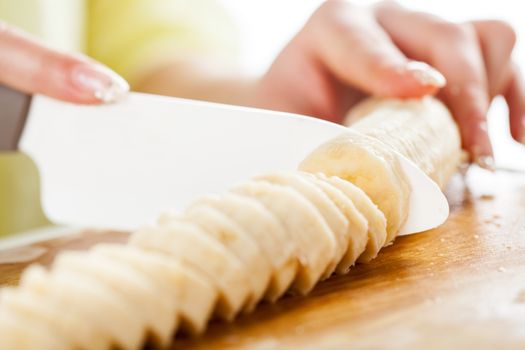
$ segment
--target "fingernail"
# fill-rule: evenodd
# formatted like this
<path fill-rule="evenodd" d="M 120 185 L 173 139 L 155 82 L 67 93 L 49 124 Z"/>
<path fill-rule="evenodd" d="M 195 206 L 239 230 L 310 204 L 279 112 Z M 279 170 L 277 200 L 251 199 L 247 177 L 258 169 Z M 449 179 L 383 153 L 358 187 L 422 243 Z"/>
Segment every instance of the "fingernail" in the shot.
<path fill-rule="evenodd" d="M 446 84 L 446 80 L 444 76 L 438 71 L 429 65 L 423 62 L 419 61 L 410 61 L 406 66 L 406 68 L 412 75 L 417 81 L 423 85 L 430 85 L 438 87 L 444 87 Z"/>
<path fill-rule="evenodd" d="M 495 164 L 494 159 L 492 156 L 486 155 L 484 156 L 477 156 L 475 159 L 475 163 L 480 167 L 486 170 L 493 172 L 495 171 Z"/>
<path fill-rule="evenodd" d="M 105 103 L 114 102 L 124 97 L 129 90 L 129 85 L 124 79 L 110 69 L 100 65 L 84 63 L 73 68 L 72 77 L 73 82 L 81 89 L 91 94 L 100 101 Z"/>

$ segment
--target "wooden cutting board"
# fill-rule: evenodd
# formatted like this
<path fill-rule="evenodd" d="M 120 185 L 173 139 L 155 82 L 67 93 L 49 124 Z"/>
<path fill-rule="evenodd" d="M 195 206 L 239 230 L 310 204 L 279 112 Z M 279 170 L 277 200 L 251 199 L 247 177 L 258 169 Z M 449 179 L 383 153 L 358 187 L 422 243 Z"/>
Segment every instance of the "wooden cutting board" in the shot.
<path fill-rule="evenodd" d="M 394 245 L 383 249 L 378 258 L 366 265 L 358 265 L 348 275 L 335 277 L 319 284 L 308 297 L 287 297 L 272 305 L 260 305 L 253 314 L 242 316 L 232 323 L 213 322 L 205 335 L 197 339 L 178 338 L 174 343 L 174 348 L 195 349 L 453 349 L 525 349 L 525 176 L 521 174 L 501 173 L 491 174 L 472 169 L 465 183 L 458 175 L 446 190 L 451 207 L 451 216 L 445 225 L 426 233 L 398 238 Z M 100 241 L 126 242 L 126 233 L 94 231 L 0 252 L 0 284 L 15 284 L 22 270 L 30 261 L 49 264 L 58 251 L 66 249 L 84 249 Z"/>

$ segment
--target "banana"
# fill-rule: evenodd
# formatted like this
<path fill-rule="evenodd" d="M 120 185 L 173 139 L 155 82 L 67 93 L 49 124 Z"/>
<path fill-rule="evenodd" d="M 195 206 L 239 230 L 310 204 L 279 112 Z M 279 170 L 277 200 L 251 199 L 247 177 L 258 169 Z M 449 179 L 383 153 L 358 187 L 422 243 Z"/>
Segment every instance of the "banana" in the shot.
<path fill-rule="evenodd" d="M 145 327 L 129 309 L 129 305 L 120 299 L 118 294 L 89 276 L 69 271 L 60 271 L 53 269 L 51 273 L 31 276 L 21 285 L 26 288 L 45 292 L 47 302 L 81 320 L 88 329 L 88 333 L 94 333 L 94 338 L 90 339 L 92 343 L 88 348 L 99 349 L 110 349 L 113 344 L 125 349 L 138 349 L 145 339 L 144 335 Z"/>
<path fill-rule="evenodd" d="M 70 349 L 55 333 L 53 328 L 50 329 L 27 314 L 22 314 L 7 308 L 0 309 L 0 349 L 7 349 L 28 350 L 37 349 L 48 349 L 65 350 Z"/>
<path fill-rule="evenodd" d="M 36 339 L 27 339 L 27 330 L 20 323 L 15 320 L 12 320 L 9 314 L 4 310 L 0 310 L 0 344 L 2 349 L 17 349 L 28 350 L 37 349 L 36 345 L 30 344 Z"/>
<path fill-rule="evenodd" d="M 252 311 L 265 293 L 268 286 L 272 272 L 272 268 L 265 255 L 263 255 L 258 245 L 252 237 L 248 235 L 238 224 L 220 211 L 211 206 L 198 202 L 189 207 L 184 213 L 184 218 L 199 226 L 207 233 L 211 235 L 223 244 L 225 248 L 234 253 L 244 266 L 251 286 L 252 295 L 246 304 L 244 308 L 246 312 Z"/>
<path fill-rule="evenodd" d="M 350 129 L 343 134 L 321 145 L 311 153 L 300 163 L 299 170 L 315 173 L 322 173 L 328 176 L 337 176 L 354 184 L 365 192 L 384 214 L 387 219 L 387 242 L 393 240 L 407 217 L 410 191 L 409 183 L 405 177 L 398 159 L 391 149 L 380 141 Z"/>
<path fill-rule="evenodd" d="M 138 313 L 139 317 L 143 317 L 154 342 L 161 347 L 166 347 L 169 343 L 178 326 L 178 308 L 176 303 L 165 284 L 164 279 L 160 280 L 152 272 L 144 269 L 148 266 L 143 263 L 139 266 L 136 265 L 127 260 L 116 257 L 112 254 L 106 254 L 104 249 L 120 249 L 119 246 L 114 245 L 110 247 L 104 246 L 99 249 L 94 249 L 90 251 L 92 258 L 96 260 L 98 265 L 105 265 L 108 273 L 117 276 L 111 284 L 114 290 L 126 295 L 123 299 L 126 298 L 136 307 L 141 301 L 145 310 L 151 310 L 150 313 Z M 97 278 L 101 274 L 97 274 Z"/>
<path fill-rule="evenodd" d="M 323 191 L 334 203 L 345 216 L 348 222 L 346 235 L 348 240 L 346 249 L 337 266 L 336 271 L 337 274 L 344 274 L 348 272 L 351 266 L 355 264 L 357 260 L 365 250 L 368 242 L 368 224 L 364 216 L 358 211 L 350 198 L 346 196 L 344 192 L 331 184 L 320 179 L 320 176 L 309 175 L 308 179 Z"/>
<path fill-rule="evenodd" d="M 128 329 L 126 337 L 132 339 L 137 336 L 144 337 L 151 334 L 155 342 L 162 343 L 164 339 L 169 338 L 171 334 L 173 321 L 168 309 L 168 303 L 156 295 L 152 283 L 128 266 L 124 266 L 113 260 L 98 255 L 92 250 L 87 253 L 81 252 L 67 252 L 59 256 L 53 265 L 53 273 L 74 276 L 91 281 L 91 285 L 107 286 L 117 297 L 121 302 L 125 303 L 128 314 L 131 313 L 133 319 L 139 322 L 139 326 Z M 119 320 L 124 325 L 130 321 Z M 125 349 L 133 347 L 126 345 Z"/>
<path fill-rule="evenodd" d="M 42 266 L 34 265 L 25 270 L 20 283 L 21 288 L 17 292 L 21 294 L 28 294 L 31 299 L 36 303 L 41 304 L 42 308 L 33 309 L 42 316 L 41 320 L 63 330 L 74 344 L 73 348 L 98 350 L 109 349 L 111 345 L 107 337 L 101 336 L 96 324 L 85 320 L 84 314 L 77 304 L 80 300 L 70 294 L 62 296 L 58 293 L 68 292 L 63 290 L 57 290 L 49 274 Z M 89 302 L 89 299 L 80 301 L 85 303 Z M 44 309 L 47 305 L 48 310 Z M 66 308 L 67 312 L 63 312 Z"/>
<path fill-rule="evenodd" d="M 292 241 L 297 245 L 297 255 L 300 265 L 297 276 L 292 286 L 293 290 L 301 294 L 307 294 L 322 277 L 334 260 L 336 252 L 336 242 L 326 222 L 313 204 L 295 190 L 282 185 L 273 184 L 263 181 L 251 180 L 235 187 L 232 191 L 236 193 L 257 199 L 279 218 L 289 234 Z"/>
<path fill-rule="evenodd" d="M 98 253 L 119 261 L 124 262 L 135 269 L 156 279 L 159 284 L 158 291 L 169 296 L 173 303 L 170 307 L 180 318 L 182 329 L 191 334 L 200 334 L 204 329 L 217 299 L 217 293 L 212 286 L 195 274 L 164 254 L 160 254 L 127 245 L 103 244 L 95 246 L 94 250 Z"/>
<path fill-rule="evenodd" d="M 294 255 L 296 250 L 284 227 L 277 217 L 258 201 L 252 198 L 232 193 L 228 193 L 220 196 L 207 196 L 200 199 L 197 203 L 204 203 L 219 210 L 240 226 L 250 236 L 259 244 L 261 251 L 272 265 L 272 274 L 268 288 L 264 297 L 268 301 L 272 302 L 279 298 L 289 287 L 293 280 L 297 269 L 297 260 Z"/>
<path fill-rule="evenodd" d="M 430 97 L 416 100 L 412 99 L 405 100 L 395 99 L 384 99 L 374 98 L 366 100 L 354 108 L 349 114 L 346 121 L 355 130 L 363 134 L 374 137 L 412 161 L 442 188 L 456 169 L 465 156 L 461 149 L 461 142 L 458 128 L 447 108 L 437 99 Z"/>
<path fill-rule="evenodd" d="M 323 218 L 333 236 L 336 243 L 336 249 L 333 259 L 320 279 L 328 278 L 333 272 L 347 250 L 349 239 L 347 235 L 348 231 L 348 221 L 338 208 L 323 191 L 314 184 L 306 179 L 306 175 L 299 172 L 292 172 L 273 172 L 255 177 L 256 180 L 261 180 L 276 184 L 283 185 L 293 189 L 303 196 L 315 206 Z"/>
<path fill-rule="evenodd" d="M 358 259 L 358 262 L 367 262 L 376 257 L 379 251 L 387 242 L 387 227 L 385 215 L 379 209 L 361 189 L 349 182 L 336 177 L 327 177 L 321 174 L 316 174 L 320 180 L 327 182 L 342 191 L 353 203 L 359 213 L 364 216 L 368 224 L 368 240 L 365 250 Z"/>
<path fill-rule="evenodd" d="M 12 287 L 3 289 L 0 294 L 0 304 L 6 310 L 22 315 L 27 319 L 29 319 L 45 328 L 47 332 L 52 334 L 54 338 L 64 343 L 63 348 L 69 349 L 81 346 L 75 339 L 75 330 L 72 326 L 79 322 L 67 314 L 64 315 L 60 310 L 54 308 L 37 295 L 28 290 L 19 291 Z M 84 343 L 85 348 L 89 343 Z M 0 346 L 4 350 L 7 347 Z M 61 323 L 59 320 L 66 321 Z M 0 345 L 2 342 L 0 338 Z"/>
<path fill-rule="evenodd" d="M 463 156 L 460 147 L 461 143 L 458 129 L 446 107 L 436 99 L 428 97 L 420 100 L 370 99 L 357 106 L 349 115 L 347 123 L 353 123 L 352 128 L 338 137 L 318 147 L 300 165 L 299 170 L 324 173 L 329 176 L 337 176 L 355 184 L 366 193 L 384 214 L 387 219 L 387 244 L 393 240 L 408 214 L 408 200 L 411 189 L 401 169 L 396 153 L 401 154 L 413 162 L 440 186 L 444 185 L 450 176 L 456 169 Z"/>
<path fill-rule="evenodd" d="M 168 224 L 162 227 L 151 227 L 135 232 L 130 239 L 129 244 L 146 249 L 168 253 L 170 257 L 199 272 L 219 290 L 219 298 L 216 311 L 217 315 L 226 320 L 232 320 L 250 298 L 252 293 L 246 271 L 237 257 L 211 236 L 207 234 L 200 228 L 192 223 L 179 220 L 171 220 Z"/>

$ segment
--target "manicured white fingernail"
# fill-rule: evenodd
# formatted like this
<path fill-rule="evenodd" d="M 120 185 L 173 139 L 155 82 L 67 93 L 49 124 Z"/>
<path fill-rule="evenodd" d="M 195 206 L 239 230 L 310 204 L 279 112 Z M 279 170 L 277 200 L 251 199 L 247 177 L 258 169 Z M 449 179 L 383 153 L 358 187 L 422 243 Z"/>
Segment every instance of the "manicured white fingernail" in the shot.
<path fill-rule="evenodd" d="M 102 102 L 107 103 L 116 101 L 124 97 L 129 90 L 129 85 L 124 79 L 110 69 L 100 65 L 92 64 L 81 64 L 73 68 L 72 79 L 76 86 L 83 90 L 92 94 L 96 98 Z"/>
<path fill-rule="evenodd" d="M 486 156 L 479 156 L 475 158 L 475 163 L 480 167 L 487 170 L 491 171 L 495 171 L 495 164 L 494 159 L 493 157 L 489 155 L 484 155 Z"/>
<path fill-rule="evenodd" d="M 424 85 L 430 85 L 435 86 L 440 88 L 446 86 L 446 80 L 444 76 L 438 71 L 429 65 L 423 62 L 419 61 L 410 61 L 406 66 L 406 68 L 413 76 L 419 82 Z"/>

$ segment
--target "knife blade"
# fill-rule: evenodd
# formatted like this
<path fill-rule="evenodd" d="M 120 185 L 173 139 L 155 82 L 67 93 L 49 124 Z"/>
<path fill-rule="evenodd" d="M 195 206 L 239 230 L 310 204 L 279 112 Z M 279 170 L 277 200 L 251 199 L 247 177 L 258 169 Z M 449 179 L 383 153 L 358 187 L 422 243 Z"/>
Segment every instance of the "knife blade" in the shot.
<path fill-rule="evenodd" d="M 31 157 L 38 167 L 41 180 L 41 198 L 44 211 L 51 221 L 59 224 L 131 230 L 149 222 L 161 212 L 170 209 L 180 210 L 201 195 L 223 192 L 231 186 L 252 176 L 272 170 L 295 170 L 300 161 L 315 147 L 345 131 L 345 127 L 319 119 L 279 112 L 153 95 L 133 93 L 119 103 L 97 106 L 82 106 L 56 100 L 39 95 L 29 96 L 4 88 L 9 96 L 1 101 L 11 105 L 0 112 L 1 150 L 12 150 L 17 148 Z M 449 210 L 446 199 L 436 184 L 409 160 L 399 156 L 405 173 L 412 187 L 408 218 L 400 234 L 420 232 L 438 226 L 447 218 Z"/>

